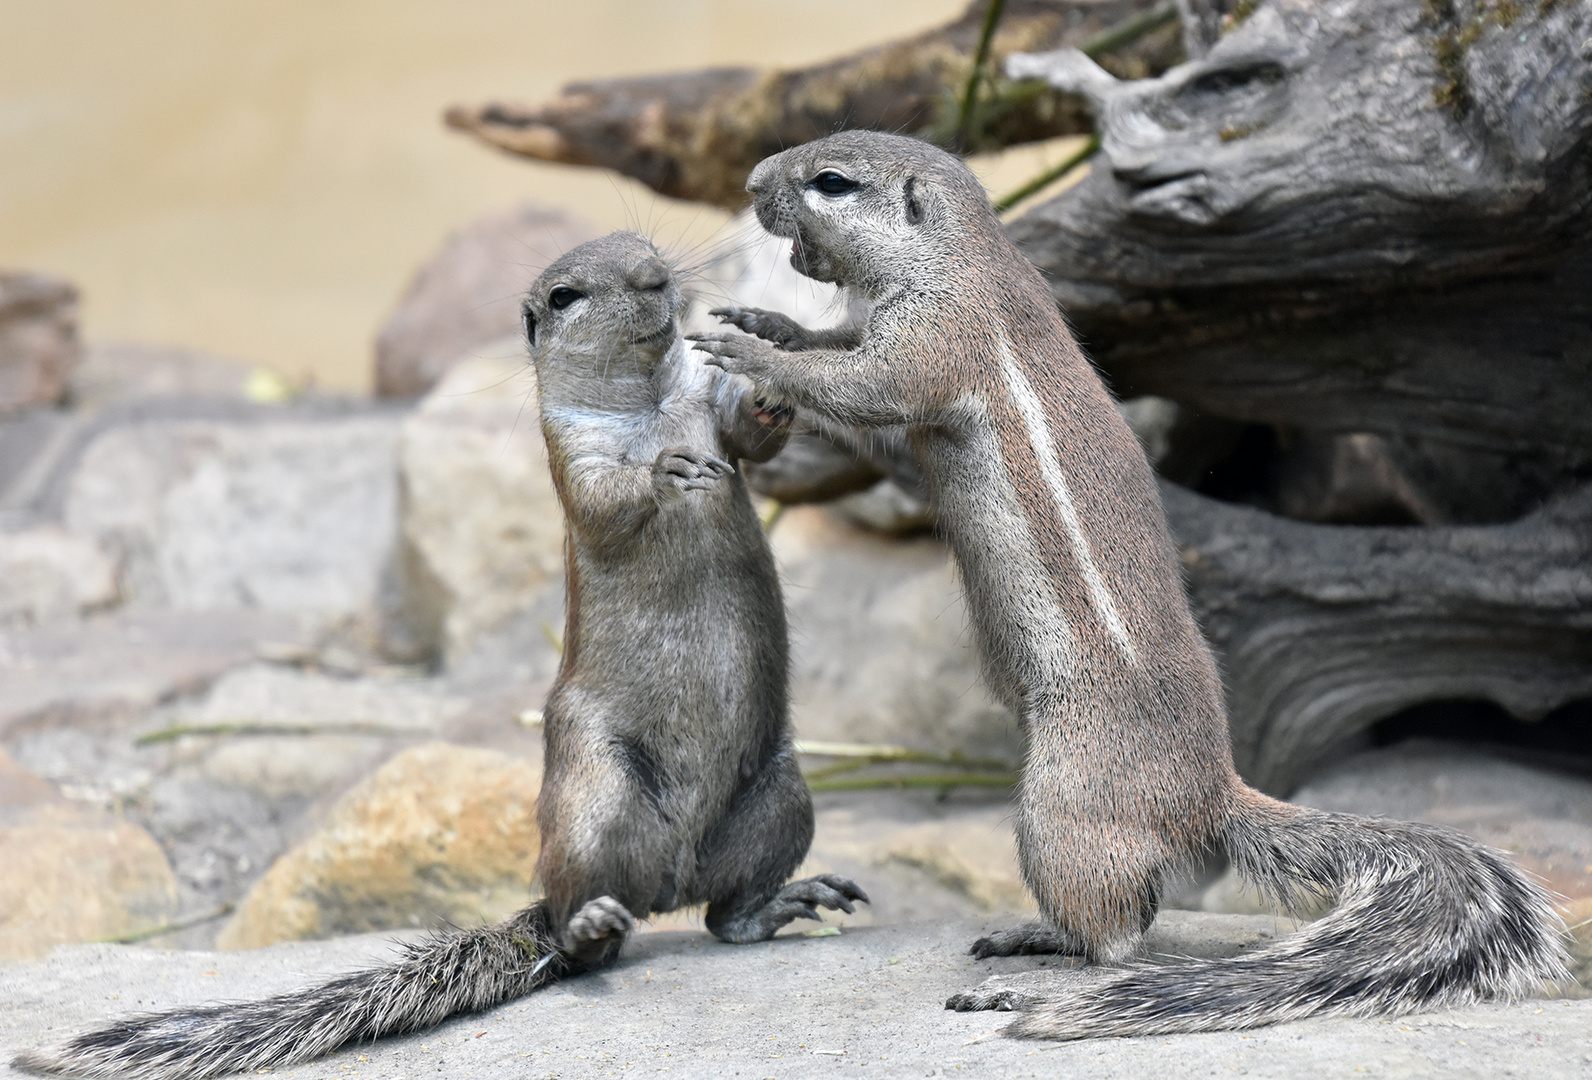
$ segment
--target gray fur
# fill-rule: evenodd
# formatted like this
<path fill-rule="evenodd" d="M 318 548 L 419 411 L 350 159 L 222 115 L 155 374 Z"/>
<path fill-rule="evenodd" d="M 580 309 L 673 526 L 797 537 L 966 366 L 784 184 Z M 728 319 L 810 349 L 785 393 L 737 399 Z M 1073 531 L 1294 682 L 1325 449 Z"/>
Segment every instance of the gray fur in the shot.
<path fill-rule="evenodd" d="M 784 346 L 735 333 L 697 336 L 724 369 L 750 377 L 763 393 L 837 422 L 864 428 L 905 424 L 960 568 L 988 682 L 1020 719 L 1028 748 L 1016 815 L 1019 864 L 1046 924 L 995 934 L 974 945 L 979 956 L 1064 948 L 1100 963 L 1123 963 L 1139 953 L 1165 878 L 1218 844 L 1246 876 L 1286 908 L 1302 888 L 1325 890 L 1340 902 L 1332 915 L 1292 938 L 1239 959 L 1129 969 L 1075 991 L 1054 992 L 1011 1031 L 1054 1038 L 1244 1027 L 1318 1013 L 1379 1013 L 1522 992 L 1565 973 L 1558 923 L 1545 892 L 1505 860 L 1458 834 L 1425 827 L 1323 814 L 1270 799 L 1243 784 L 1233 767 L 1220 682 L 1211 652 L 1192 619 L 1152 471 L 1102 383 L 1071 337 L 1043 279 L 1006 238 L 978 181 L 958 159 L 915 139 L 853 130 L 787 151 L 761 162 L 747 184 L 768 231 L 793 239 L 792 264 L 807 275 L 852 289 L 872 304 L 865 330 L 851 348 L 821 343 L 752 309 L 727 311 L 727 321 L 761 332 L 767 320 Z M 1034 1003 L 1008 986 L 956 996 L 950 1008 L 989 1008 Z"/>
<path fill-rule="evenodd" d="M 814 831 L 810 795 L 796 764 L 788 716 L 786 621 L 772 555 L 735 463 L 769 458 L 784 443 L 790 413 L 760 406 L 745 382 L 700 362 L 679 337 L 681 298 L 672 274 L 645 236 L 618 232 L 575 248 L 547 268 L 524 303 L 549 455 L 567 522 L 568 609 L 563 664 L 544 711 L 544 780 L 539 805 L 543 900 L 495 927 L 436 936 L 395 964 L 267 1000 L 131 1018 L 16 1060 L 19 1068 L 52 1075 L 154 1078 L 200 1077 L 304 1061 L 349 1042 L 430 1027 L 450 1015 L 487 1008 L 566 975 L 612 963 L 638 917 L 705 902 L 707 929 L 728 942 L 764 941 L 795 918 L 817 918 L 819 906 L 851 912 L 864 891 L 845 878 L 829 874 L 784 884 L 806 855 Z M 556 309 L 549 300 L 561 288 L 580 297 Z"/>

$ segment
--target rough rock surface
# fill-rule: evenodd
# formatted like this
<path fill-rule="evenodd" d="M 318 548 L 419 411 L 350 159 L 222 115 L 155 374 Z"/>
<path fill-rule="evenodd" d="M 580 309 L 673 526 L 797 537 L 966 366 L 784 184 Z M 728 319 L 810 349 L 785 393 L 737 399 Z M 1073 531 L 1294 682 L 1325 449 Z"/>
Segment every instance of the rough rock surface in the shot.
<path fill-rule="evenodd" d="M 115 566 L 93 542 L 55 526 L 43 526 L 16 532 L 0 532 L 0 624 L 17 623 L 33 625 L 107 606 L 119 600 Z"/>
<path fill-rule="evenodd" d="M 519 331 L 521 294 L 546 265 L 571 248 L 596 236 L 594 229 L 561 211 L 527 202 L 511 210 L 484 217 L 450 236 L 440 251 L 419 269 L 397 306 L 381 328 L 375 346 L 375 391 L 383 397 L 412 397 L 428 392 L 456 362 L 478 348 Z"/>
<path fill-rule="evenodd" d="M 71 283 L 41 275 L 0 271 L 0 415 L 34 406 L 57 404 L 65 397 L 72 368 L 78 362 L 80 349 L 77 334 L 77 289 Z"/>
<path fill-rule="evenodd" d="M 786 596 L 792 631 L 792 713 L 799 738 L 907 745 L 921 750 L 962 751 L 976 757 L 1019 760 L 1017 726 L 982 686 L 959 587 L 945 545 L 927 538 L 898 541 L 884 540 L 817 507 L 793 507 L 782 516 L 771 537 Z"/>
<path fill-rule="evenodd" d="M 753 946 L 722 946 L 699 931 L 638 934 L 614 969 L 565 982 L 478 1015 L 454 1019 L 429 1032 L 354 1047 L 274 1074 L 299 1078 L 457 1076 L 507 1080 L 620 1076 L 887 1077 L 975 1076 L 1112 1078 L 1129 1076 L 1432 1077 L 1494 1078 L 1513 1075 L 1568 1080 L 1592 1070 L 1592 1001 L 1530 1000 L 1383 1020 L 1318 1019 L 1252 1031 L 1054 1044 L 1012 1040 L 997 1035 L 1010 1014 L 946 1012 L 944 998 L 990 975 L 1030 969 L 1046 962 L 1041 957 L 974 961 L 964 953 L 969 941 L 1005 923 L 967 917 L 920 924 L 855 928 L 837 936 L 805 937 L 799 931 Z M 369 937 L 326 943 L 293 943 L 251 953 L 166 953 L 112 946 L 62 948 L 47 961 L 0 969 L 0 1043 L 6 1059 L 19 1049 L 52 1042 L 115 1014 L 264 996 L 394 955 L 389 942 Z M 1231 954 L 1288 930 L 1269 918 L 1166 913 L 1151 934 L 1152 947 L 1163 954 Z"/>
<path fill-rule="evenodd" d="M 133 422 L 111 427 L 85 449 L 64 497 L 66 526 L 98 541 L 122 559 L 123 587 L 129 600 L 183 609 L 245 608 L 340 613 L 373 607 L 395 547 L 397 419 L 386 415 L 263 418 L 255 412 L 256 423 L 210 420 Z"/>
<path fill-rule="evenodd" d="M 419 647 L 456 660 L 479 639 L 532 608 L 549 583 L 559 584 L 562 579 L 564 524 L 547 464 L 534 377 L 517 339 L 503 339 L 501 350 L 509 360 L 470 358 L 461 361 L 403 422 L 400 447 L 402 573 L 405 586 L 405 617 Z"/>
<path fill-rule="evenodd" d="M 0 734 L 18 722 L 53 708 L 93 708 L 108 704 L 145 710 L 162 700 L 199 691 L 227 669 L 255 658 L 263 642 L 298 642 L 305 634 L 298 619 L 287 613 L 250 611 L 186 612 L 120 610 L 81 622 L 60 622 L 38 627 L 0 627 Z"/>
<path fill-rule="evenodd" d="M 276 862 L 252 889 L 217 941 L 222 948 L 251 948 L 287 939 L 320 937 L 411 925 L 478 925 L 515 911 L 527 901 L 539 840 L 534 814 L 541 771 L 533 764 L 490 751 L 432 743 L 398 754 L 341 799 L 318 831 Z"/>

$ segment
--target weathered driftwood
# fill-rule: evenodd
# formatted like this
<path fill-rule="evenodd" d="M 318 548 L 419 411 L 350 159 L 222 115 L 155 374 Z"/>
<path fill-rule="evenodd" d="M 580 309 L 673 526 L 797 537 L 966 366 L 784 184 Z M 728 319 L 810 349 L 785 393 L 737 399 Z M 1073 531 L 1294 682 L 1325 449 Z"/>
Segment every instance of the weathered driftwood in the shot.
<path fill-rule="evenodd" d="M 450 109 L 446 121 L 506 151 L 545 161 L 608 167 L 644 183 L 663 194 L 737 209 L 745 203 L 744 180 L 764 156 L 848 126 L 916 133 L 949 142 L 954 139 L 958 101 L 971 69 L 988 0 L 974 0 L 962 17 L 943 27 L 816 66 L 792 70 L 736 68 L 570 84 L 557 100 L 535 107 L 498 104 Z M 1009 0 L 989 52 L 993 76 L 1011 53 L 1080 45 L 1157 7 L 1159 0 Z M 1091 130 L 1085 101 L 1076 95 L 1029 90 L 982 109 L 976 146 L 991 148 Z M 1164 69 L 1181 55 L 1177 26 L 1168 24 L 1101 58 L 1116 74 L 1136 78 Z"/>
<path fill-rule="evenodd" d="M 1592 39 L 1592 5 L 1583 0 L 1264 0 L 1257 5 L 1232 4 L 1228 22 L 1253 9 L 1202 56 L 1154 79 L 1121 83 L 1074 51 L 1011 58 L 1007 70 L 1090 96 L 1098 113 L 1102 149 L 1087 180 L 1010 224 L 1013 239 L 1051 276 L 1055 293 L 1096 359 L 1124 396 L 1155 392 L 1214 415 L 1322 431 L 1390 433 L 1500 451 L 1558 455 L 1583 464 L 1592 443 Z"/>
<path fill-rule="evenodd" d="M 1223 663 L 1237 764 L 1249 780 L 1272 792 L 1288 793 L 1321 759 L 1375 722 L 1423 702 L 1464 699 L 1493 701 L 1523 720 L 1533 720 L 1568 702 L 1592 697 L 1592 486 L 1512 524 L 1477 527 L 1415 528 L 1314 526 L 1219 502 L 1166 482 L 1162 493 L 1187 572 L 1194 606 Z"/>

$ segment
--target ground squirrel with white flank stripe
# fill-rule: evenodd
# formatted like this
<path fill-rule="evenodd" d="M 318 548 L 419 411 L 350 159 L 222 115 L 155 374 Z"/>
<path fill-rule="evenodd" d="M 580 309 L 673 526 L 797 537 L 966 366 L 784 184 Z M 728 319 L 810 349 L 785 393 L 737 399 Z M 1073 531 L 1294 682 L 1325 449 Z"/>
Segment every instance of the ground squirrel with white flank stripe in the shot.
<path fill-rule="evenodd" d="M 1066 951 L 1109 965 L 1133 958 L 1154 918 L 1165 876 L 1220 846 L 1242 875 L 1286 908 L 1316 890 L 1338 901 L 1332 913 L 1285 940 L 1232 959 L 1130 967 L 1085 984 L 1060 988 L 1037 972 L 1025 989 L 980 989 L 952 998 L 950 1008 L 1029 1008 L 1009 1032 L 1055 1038 L 1241 1028 L 1320 1013 L 1368 1015 L 1524 993 L 1565 974 L 1558 922 L 1545 892 L 1501 856 L 1450 830 L 1325 813 L 1275 800 L 1246 786 L 1234 771 L 1217 665 L 1190 612 L 1155 481 L 1141 448 L 1071 335 L 1043 278 L 1006 238 L 978 180 L 958 158 L 912 138 L 848 131 L 766 158 L 748 180 L 759 219 L 771 233 L 794 240 L 791 261 L 801 273 L 854 290 L 873 304 L 866 324 L 849 336 L 810 337 L 779 314 L 726 308 L 720 317 L 761 337 L 732 333 L 697 335 L 725 370 L 749 376 L 763 394 L 853 427 L 906 425 L 961 572 L 988 682 L 1019 719 L 1027 746 L 1015 817 L 1020 866 L 1045 922 L 997 933 L 974 944 L 977 956 Z"/>
<path fill-rule="evenodd" d="M 760 406 L 747 383 L 702 363 L 680 337 L 681 296 L 673 274 L 645 236 L 619 232 L 579 246 L 549 265 L 523 304 L 550 460 L 566 520 L 567 617 L 562 665 L 544 711 L 544 778 L 539 807 L 542 847 L 538 869 L 547 897 L 502 923 L 409 946 L 404 961 L 268 1000 L 130 1018 L 16 1062 L 29 1071 L 87 1077 L 196 1078 L 303 1061 L 351 1041 L 426 1028 L 453 1014 L 487 1008 L 569 974 L 611 963 L 637 917 L 706 902 L 706 927 L 725 942 L 761 942 L 795 918 L 817 918 L 817 906 L 852 911 L 865 894 L 850 880 L 829 874 L 785 884 L 807 853 L 814 827 L 810 794 L 797 766 L 788 715 L 786 619 L 773 557 L 734 462 L 768 458 L 785 442 L 790 413 Z"/>

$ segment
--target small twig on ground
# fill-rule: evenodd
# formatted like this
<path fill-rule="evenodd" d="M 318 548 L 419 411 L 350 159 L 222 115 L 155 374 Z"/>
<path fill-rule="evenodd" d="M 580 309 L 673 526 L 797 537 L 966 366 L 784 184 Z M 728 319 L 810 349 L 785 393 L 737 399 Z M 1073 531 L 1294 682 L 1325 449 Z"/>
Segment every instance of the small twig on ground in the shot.
<path fill-rule="evenodd" d="M 190 725 L 177 724 L 140 736 L 133 743 L 137 747 L 172 741 L 185 736 L 278 736 L 347 735 L 389 737 L 425 737 L 431 734 L 429 730 L 377 724 L 349 723 L 313 725 L 305 724 L 279 724 L 240 722 Z"/>
<path fill-rule="evenodd" d="M 182 920 L 178 920 L 124 936 L 106 939 L 100 943 L 123 944 L 131 944 L 187 929 L 221 918 L 231 913 L 235 907 L 234 903 L 228 902 L 209 912 Z"/>
<path fill-rule="evenodd" d="M 956 750 L 946 755 L 913 750 L 899 745 L 850 743 L 804 740 L 795 740 L 793 745 L 797 753 L 812 756 L 863 759 L 868 763 L 904 762 L 955 767 L 989 769 L 1006 771 L 1011 769 L 1011 763 L 1003 760 L 968 758 Z"/>
<path fill-rule="evenodd" d="M 809 788 L 814 791 L 834 791 L 877 790 L 899 788 L 937 788 L 947 791 L 961 786 L 984 787 L 1010 787 L 1016 785 L 1017 777 L 1012 774 L 982 775 L 971 773 L 942 773 L 938 774 L 901 775 L 847 779 L 809 781 Z"/>

